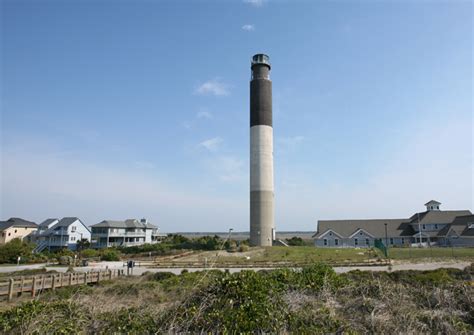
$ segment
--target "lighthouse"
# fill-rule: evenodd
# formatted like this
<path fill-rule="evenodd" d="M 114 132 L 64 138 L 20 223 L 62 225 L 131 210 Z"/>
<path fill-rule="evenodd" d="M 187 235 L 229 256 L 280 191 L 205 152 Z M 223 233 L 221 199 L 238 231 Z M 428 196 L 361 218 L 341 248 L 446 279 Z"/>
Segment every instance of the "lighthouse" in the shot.
<path fill-rule="evenodd" d="M 257 54 L 252 57 L 251 66 L 250 97 L 250 244 L 253 246 L 272 246 L 275 234 L 274 217 L 274 190 L 273 167 L 273 134 L 272 111 L 272 84 L 270 77 L 271 64 L 268 55 L 262 54 Z"/>

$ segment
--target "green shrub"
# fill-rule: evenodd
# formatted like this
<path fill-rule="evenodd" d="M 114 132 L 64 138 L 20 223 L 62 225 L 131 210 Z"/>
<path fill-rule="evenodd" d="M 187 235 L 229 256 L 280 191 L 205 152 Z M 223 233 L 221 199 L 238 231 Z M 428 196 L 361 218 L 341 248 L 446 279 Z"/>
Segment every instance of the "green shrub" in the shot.
<path fill-rule="evenodd" d="M 119 252 L 113 249 L 106 249 L 102 251 L 101 256 L 101 260 L 106 261 L 119 261 L 120 259 L 120 257 Z"/>
<path fill-rule="evenodd" d="M 294 236 L 295 237 L 289 238 L 291 239 L 286 239 L 288 245 L 293 246 L 305 246 L 306 244 L 302 238 Z"/>
<path fill-rule="evenodd" d="M 21 305 L 2 312 L 0 312 L 0 329 L 4 334 L 10 332 L 14 329 L 18 329 L 24 323 L 26 323 L 37 316 L 37 315 L 43 311 L 46 305 L 38 301 L 30 301 L 32 302 L 27 302 Z"/>
<path fill-rule="evenodd" d="M 186 305 L 179 307 L 172 315 L 179 327 L 178 332 L 198 332 L 203 329 L 217 330 L 221 332 L 244 333 L 252 332 L 257 333 L 274 332 L 280 329 L 286 321 L 286 307 L 276 286 L 271 283 L 260 273 L 252 271 L 242 271 L 234 274 L 226 273 L 219 277 L 205 289 L 195 294 Z"/>
<path fill-rule="evenodd" d="M 168 272 L 157 272 L 152 274 L 151 279 L 157 281 L 162 281 L 169 278 L 173 277 L 177 277 L 176 276 L 174 273 Z"/>
<path fill-rule="evenodd" d="M 17 263 L 18 257 L 21 256 L 21 263 L 25 263 L 29 261 L 33 256 L 32 251 L 34 247 L 33 245 L 25 242 L 20 239 L 16 238 L 5 244 L 0 246 L 0 263 L 13 263 L 13 264 Z"/>
<path fill-rule="evenodd" d="M 239 252 L 245 252 L 249 250 L 249 246 L 245 244 L 241 244 L 238 249 Z"/>
<path fill-rule="evenodd" d="M 90 316 L 86 314 L 84 310 L 74 303 L 67 301 L 56 301 L 48 303 L 35 301 L 25 303 L 3 312 L 0 312 L 0 330 L 4 333 L 25 333 L 22 326 L 34 322 L 34 329 L 30 329 L 28 333 L 49 334 L 63 334 L 78 333 L 82 331 L 86 323 L 88 323 Z"/>
<path fill-rule="evenodd" d="M 332 267 L 326 264 L 316 263 L 316 264 L 303 268 L 300 274 L 296 277 L 298 278 L 297 283 L 300 288 L 305 288 L 313 290 L 319 290 L 325 286 L 333 290 L 343 285 L 344 281 L 342 277 L 336 274 L 336 273 Z"/>
<path fill-rule="evenodd" d="M 100 252 L 94 249 L 85 249 L 80 252 L 81 257 L 85 258 L 89 258 L 98 257 Z"/>

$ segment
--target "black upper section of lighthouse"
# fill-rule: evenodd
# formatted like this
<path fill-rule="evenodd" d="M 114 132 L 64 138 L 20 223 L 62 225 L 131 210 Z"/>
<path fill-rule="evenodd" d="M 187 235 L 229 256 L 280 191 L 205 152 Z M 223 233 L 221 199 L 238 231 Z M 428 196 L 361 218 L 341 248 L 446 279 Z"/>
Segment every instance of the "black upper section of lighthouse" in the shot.
<path fill-rule="evenodd" d="M 270 79 L 269 74 L 271 67 L 268 56 L 263 54 L 257 54 L 252 57 L 251 69 L 252 71 L 252 78 L 250 84 L 250 126 L 262 125 L 271 126 L 272 128 L 272 83 Z"/>

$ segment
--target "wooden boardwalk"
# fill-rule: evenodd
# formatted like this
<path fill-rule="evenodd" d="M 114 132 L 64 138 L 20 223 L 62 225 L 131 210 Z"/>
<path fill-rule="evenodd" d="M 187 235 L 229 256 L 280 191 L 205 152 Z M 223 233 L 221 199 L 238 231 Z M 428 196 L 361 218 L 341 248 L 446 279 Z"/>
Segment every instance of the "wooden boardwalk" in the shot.
<path fill-rule="evenodd" d="M 123 270 L 120 269 L 116 270 L 110 270 L 91 272 L 56 273 L 19 277 L 0 280 L 0 297 L 7 296 L 8 301 L 28 291 L 33 299 L 39 292 L 46 290 L 54 290 L 57 288 L 71 286 L 83 285 L 93 283 L 98 283 L 105 280 L 111 280 L 124 275 Z"/>

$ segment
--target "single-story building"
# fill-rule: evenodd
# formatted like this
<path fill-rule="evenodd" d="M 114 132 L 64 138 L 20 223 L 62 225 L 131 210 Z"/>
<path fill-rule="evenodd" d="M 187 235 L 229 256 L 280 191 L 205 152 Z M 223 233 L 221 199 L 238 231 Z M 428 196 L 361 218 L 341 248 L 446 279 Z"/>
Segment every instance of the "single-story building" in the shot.
<path fill-rule="evenodd" d="M 474 246 L 474 222 L 472 213 L 468 210 L 456 210 L 442 211 L 440 207 L 441 203 L 434 200 L 425 203 L 426 211 L 414 214 L 410 218 L 394 219 L 343 220 L 318 220 L 317 232 L 313 235 L 315 247 L 372 247 L 376 239 L 381 239 L 384 244 L 392 246 L 402 246 L 414 244 L 448 246 Z"/>

